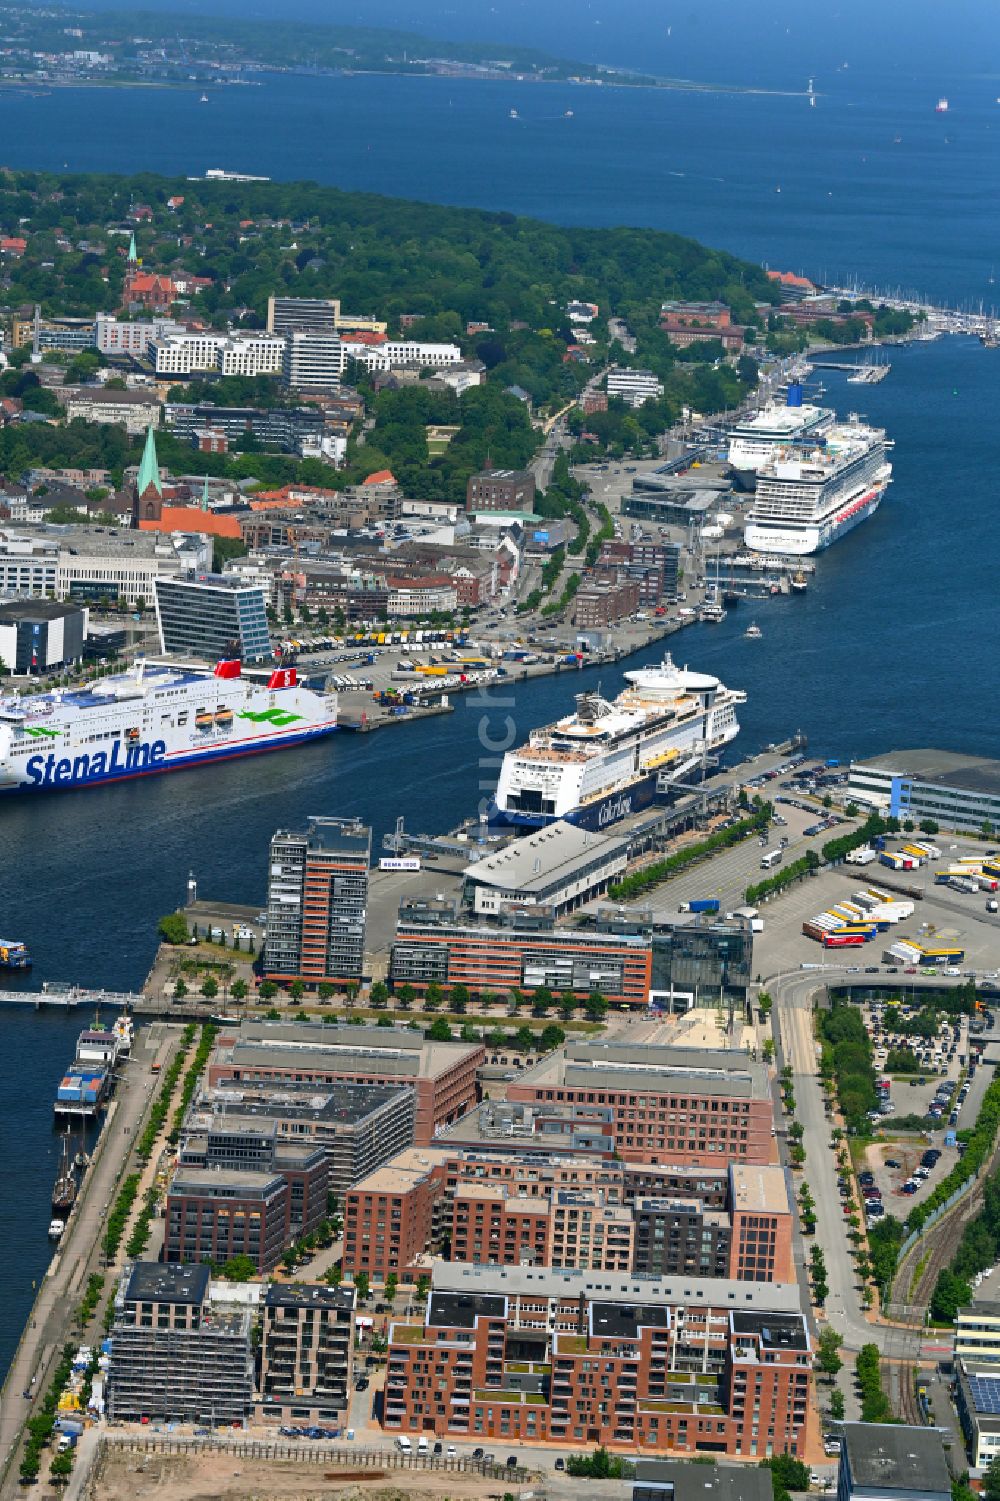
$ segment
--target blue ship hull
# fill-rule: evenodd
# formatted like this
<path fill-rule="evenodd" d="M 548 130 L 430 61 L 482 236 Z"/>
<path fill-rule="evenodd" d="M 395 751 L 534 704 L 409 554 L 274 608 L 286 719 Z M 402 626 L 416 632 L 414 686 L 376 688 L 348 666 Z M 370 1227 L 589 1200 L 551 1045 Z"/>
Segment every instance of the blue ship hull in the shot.
<path fill-rule="evenodd" d="M 263 740 L 242 748 L 222 745 L 217 748 L 150 762 L 146 765 L 112 770 L 105 773 L 38 782 L 27 781 L 0 788 L 10 794 L 71 791 L 89 787 L 104 786 L 141 777 L 164 774 L 219 762 L 272 753 L 306 744 L 334 733 L 338 726 L 332 725 L 270 740 Z"/>
<path fill-rule="evenodd" d="M 600 832 L 611 827 L 623 818 L 650 807 L 655 800 L 657 773 L 653 772 L 623 789 L 597 802 L 578 807 L 563 816 L 563 820 L 589 830 Z M 492 801 L 489 811 L 489 823 L 496 825 L 529 829 L 537 829 L 560 820 L 551 815 L 502 810 Z"/>

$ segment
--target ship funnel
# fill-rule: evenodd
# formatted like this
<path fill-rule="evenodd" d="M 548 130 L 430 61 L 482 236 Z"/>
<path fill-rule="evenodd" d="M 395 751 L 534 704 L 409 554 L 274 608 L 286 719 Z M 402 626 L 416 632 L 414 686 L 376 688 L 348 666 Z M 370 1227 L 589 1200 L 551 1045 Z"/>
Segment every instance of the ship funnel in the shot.
<path fill-rule="evenodd" d="M 788 407 L 793 408 L 801 407 L 803 403 L 803 388 L 801 383 L 797 381 L 789 382 L 787 392 L 786 403 Z"/>

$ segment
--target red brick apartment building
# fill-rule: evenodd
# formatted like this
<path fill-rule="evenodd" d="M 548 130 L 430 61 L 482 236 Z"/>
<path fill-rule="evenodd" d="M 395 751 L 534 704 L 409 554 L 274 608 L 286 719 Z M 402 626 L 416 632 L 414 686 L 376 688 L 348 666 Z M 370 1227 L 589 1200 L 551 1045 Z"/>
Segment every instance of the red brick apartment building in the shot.
<path fill-rule="evenodd" d="M 486 1056 L 482 1043 L 430 1042 L 417 1033 L 361 1026 L 331 1026 L 313 1023 L 271 1023 L 247 1021 L 236 1030 L 221 1032 L 209 1061 L 207 1079 L 209 1087 L 229 1081 L 237 1083 L 282 1080 L 322 1084 L 339 1082 L 407 1085 L 414 1090 L 416 1101 L 414 1140 L 417 1145 L 429 1145 L 438 1127 L 455 1121 L 470 1110 L 477 1101 L 477 1071 Z"/>
<path fill-rule="evenodd" d="M 455 1151 L 440 1147 L 405 1151 L 351 1188 L 345 1198 L 343 1268 L 382 1281 L 391 1273 L 403 1277 L 427 1252 L 448 1249 L 451 1260 L 482 1264 L 587 1267 L 597 1270 L 727 1277 L 741 1281 L 794 1282 L 791 1209 L 782 1170 L 776 1166 L 721 1165 L 712 1169 L 644 1166 L 594 1158 L 508 1154 L 486 1158 L 474 1148 Z"/>
<path fill-rule="evenodd" d="M 512 1444 L 532 1441 L 760 1459 L 776 1453 L 803 1454 L 814 1435 L 811 1339 L 795 1285 L 758 1287 L 724 1279 L 657 1278 L 601 1272 L 447 1264 L 436 1267 L 424 1325 L 394 1323 L 390 1329 L 383 1423 L 389 1432 L 424 1432 Z"/>

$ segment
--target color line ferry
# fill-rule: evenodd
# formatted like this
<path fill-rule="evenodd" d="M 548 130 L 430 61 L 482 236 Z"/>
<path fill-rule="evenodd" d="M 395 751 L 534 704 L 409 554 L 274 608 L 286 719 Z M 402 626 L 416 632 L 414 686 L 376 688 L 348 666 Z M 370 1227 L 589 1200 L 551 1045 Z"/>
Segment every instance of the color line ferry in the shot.
<path fill-rule="evenodd" d="M 332 733 L 337 727 L 337 695 L 317 692 L 298 683 L 294 667 L 278 669 L 260 678 L 243 677 L 239 661 L 218 662 L 213 668 L 204 664 L 141 659 L 132 670 L 80 689 L 0 699 L 0 792 L 33 791 L 85 787 L 282 749 Z"/>
<path fill-rule="evenodd" d="M 579 695 L 575 713 L 532 732 L 527 745 L 505 753 L 490 821 L 536 828 L 561 818 L 596 831 L 652 804 L 658 780 L 682 781 L 697 774 L 705 761 L 739 733 L 734 707 L 747 701 L 743 691 L 727 689 L 717 678 L 676 667 L 669 656 L 660 664 L 625 673 L 629 685 L 613 703 L 594 693 Z"/>

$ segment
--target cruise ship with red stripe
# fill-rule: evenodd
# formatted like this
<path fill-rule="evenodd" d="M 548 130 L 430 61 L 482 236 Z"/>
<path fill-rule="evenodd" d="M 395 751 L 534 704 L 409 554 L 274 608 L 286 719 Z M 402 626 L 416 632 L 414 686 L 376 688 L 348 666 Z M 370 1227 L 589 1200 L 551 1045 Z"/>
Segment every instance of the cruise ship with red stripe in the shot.
<path fill-rule="evenodd" d="M 829 427 L 810 451 L 779 449 L 758 471 L 755 499 L 744 530 L 747 548 L 763 554 L 804 556 L 825 549 L 875 512 L 891 479 L 891 465 L 887 459 L 887 449 L 892 446 L 883 429 L 872 427 L 853 415 L 846 422 Z"/>
<path fill-rule="evenodd" d="M 245 674 L 239 661 L 222 661 L 214 665 L 166 660 L 140 660 L 126 673 L 108 677 L 81 688 L 26 696 L 15 694 L 0 699 L 0 792 L 67 790 L 162 773 L 290 748 L 329 734 L 337 728 L 337 697 L 300 684 L 294 668 L 266 669 L 258 674 Z"/>

